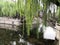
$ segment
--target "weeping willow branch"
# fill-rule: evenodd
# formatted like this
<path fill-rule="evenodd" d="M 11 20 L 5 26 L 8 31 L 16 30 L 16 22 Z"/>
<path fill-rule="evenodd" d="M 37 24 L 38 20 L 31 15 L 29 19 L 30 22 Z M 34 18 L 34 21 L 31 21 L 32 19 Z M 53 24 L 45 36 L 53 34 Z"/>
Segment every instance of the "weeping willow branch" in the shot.
<path fill-rule="evenodd" d="M 38 0 L 24 0 L 26 1 L 25 8 L 25 13 L 26 21 L 27 29 L 27 33 L 28 37 L 30 35 L 30 31 L 32 24 L 33 18 L 35 15 L 39 15 L 37 14 L 38 8 Z"/>
<path fill-rule="evenodd" d="M 58 20 L 59 25 L 60 23 L 60 7 L 57 9 L 59 9 Z"/>

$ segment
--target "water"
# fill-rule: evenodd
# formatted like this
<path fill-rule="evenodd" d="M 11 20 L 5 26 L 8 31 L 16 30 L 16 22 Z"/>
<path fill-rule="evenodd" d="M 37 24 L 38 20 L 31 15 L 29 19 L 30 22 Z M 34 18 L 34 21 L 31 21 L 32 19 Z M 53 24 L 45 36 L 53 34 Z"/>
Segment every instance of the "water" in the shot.
<path fill-rule="evenodd" d="M 19 34 L 17 34 L 13 31 L 6 30 L 4 29 L 0 29 L 0 45 L 34 45 L 29 42 L 23 39 L 21 35 Z"/>
<path fill-rule="evenodd" d="M 44 40 L 40 39 L 38 40 L 33 38 L 29 38 L 28 40 L 24 40 L 23 36 L 20 35 L 20 34 L 16 33 L 15 31 L 11 31 L 11 30 L 0 29 L 0 45 L 45 45 Z M 28 41 L 28 40 L 30 40 Z"/>

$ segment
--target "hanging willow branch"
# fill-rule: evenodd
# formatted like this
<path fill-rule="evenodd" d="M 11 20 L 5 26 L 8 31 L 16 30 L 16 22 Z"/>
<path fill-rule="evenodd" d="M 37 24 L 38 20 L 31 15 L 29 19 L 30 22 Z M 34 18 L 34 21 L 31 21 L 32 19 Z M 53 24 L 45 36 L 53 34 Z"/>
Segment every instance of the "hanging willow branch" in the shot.
<path fill-rule="evenodd" d="M 28 37 L 30 35 L 30 31 L 32 24 L 33 18 L 36 14 L 37 16 L 38 6 L 38 0 L 24 0 L 26 1 L 25 8 L 25 13 L 26 21 L 27 29 L 27 33 Z"/>
<path fill-rule="evenodd" d="M 59 12 L 58 17 L 58 21 L 57 21 L 60 25 L 60 7 L 58 7 L 58 11 L 59 9 L 58 14 Z"/>

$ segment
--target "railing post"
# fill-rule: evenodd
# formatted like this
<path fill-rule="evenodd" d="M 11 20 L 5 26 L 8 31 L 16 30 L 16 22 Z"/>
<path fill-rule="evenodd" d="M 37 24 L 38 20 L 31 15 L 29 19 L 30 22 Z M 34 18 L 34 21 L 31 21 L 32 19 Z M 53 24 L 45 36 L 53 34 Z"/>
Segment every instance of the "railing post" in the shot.
<path fill-rule="evenodd" d="M 14 21 L 12 21 L 12 28 L 14 28 Z"/>

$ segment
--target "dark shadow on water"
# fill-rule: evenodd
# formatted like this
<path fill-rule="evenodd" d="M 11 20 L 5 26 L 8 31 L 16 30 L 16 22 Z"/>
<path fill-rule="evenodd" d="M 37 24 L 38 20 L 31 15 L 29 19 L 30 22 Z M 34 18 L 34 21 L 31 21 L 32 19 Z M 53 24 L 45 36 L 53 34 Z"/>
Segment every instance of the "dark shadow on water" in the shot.
<path fill-rule="evenodd" d="M 26 40 L 25 38 L 22 38 L 19 35 L 20 32 L 18 31 L 19 33 L 16 32 L 16 31 L 6 30 L 6 29 L 0 29 L 0 45 L 13 45 L 14 41 L 16 42 L 16 45 L 45 45 L 45 42 L 46 42 L 43 38 L 41 38 L 42 36 L 39 39 L 37 39 L 33 37 L 28 37 Z M 22 42 L 19 42 L 19 41 L 24 40 Z M 41 34 L 40 34 L 41 35 Z M 21 39 L 21 40 L 20 39 Z M 45 42 L 44 41 L 45 41 Z M 55 44 L 54 45 L 55 45 Z"/>

